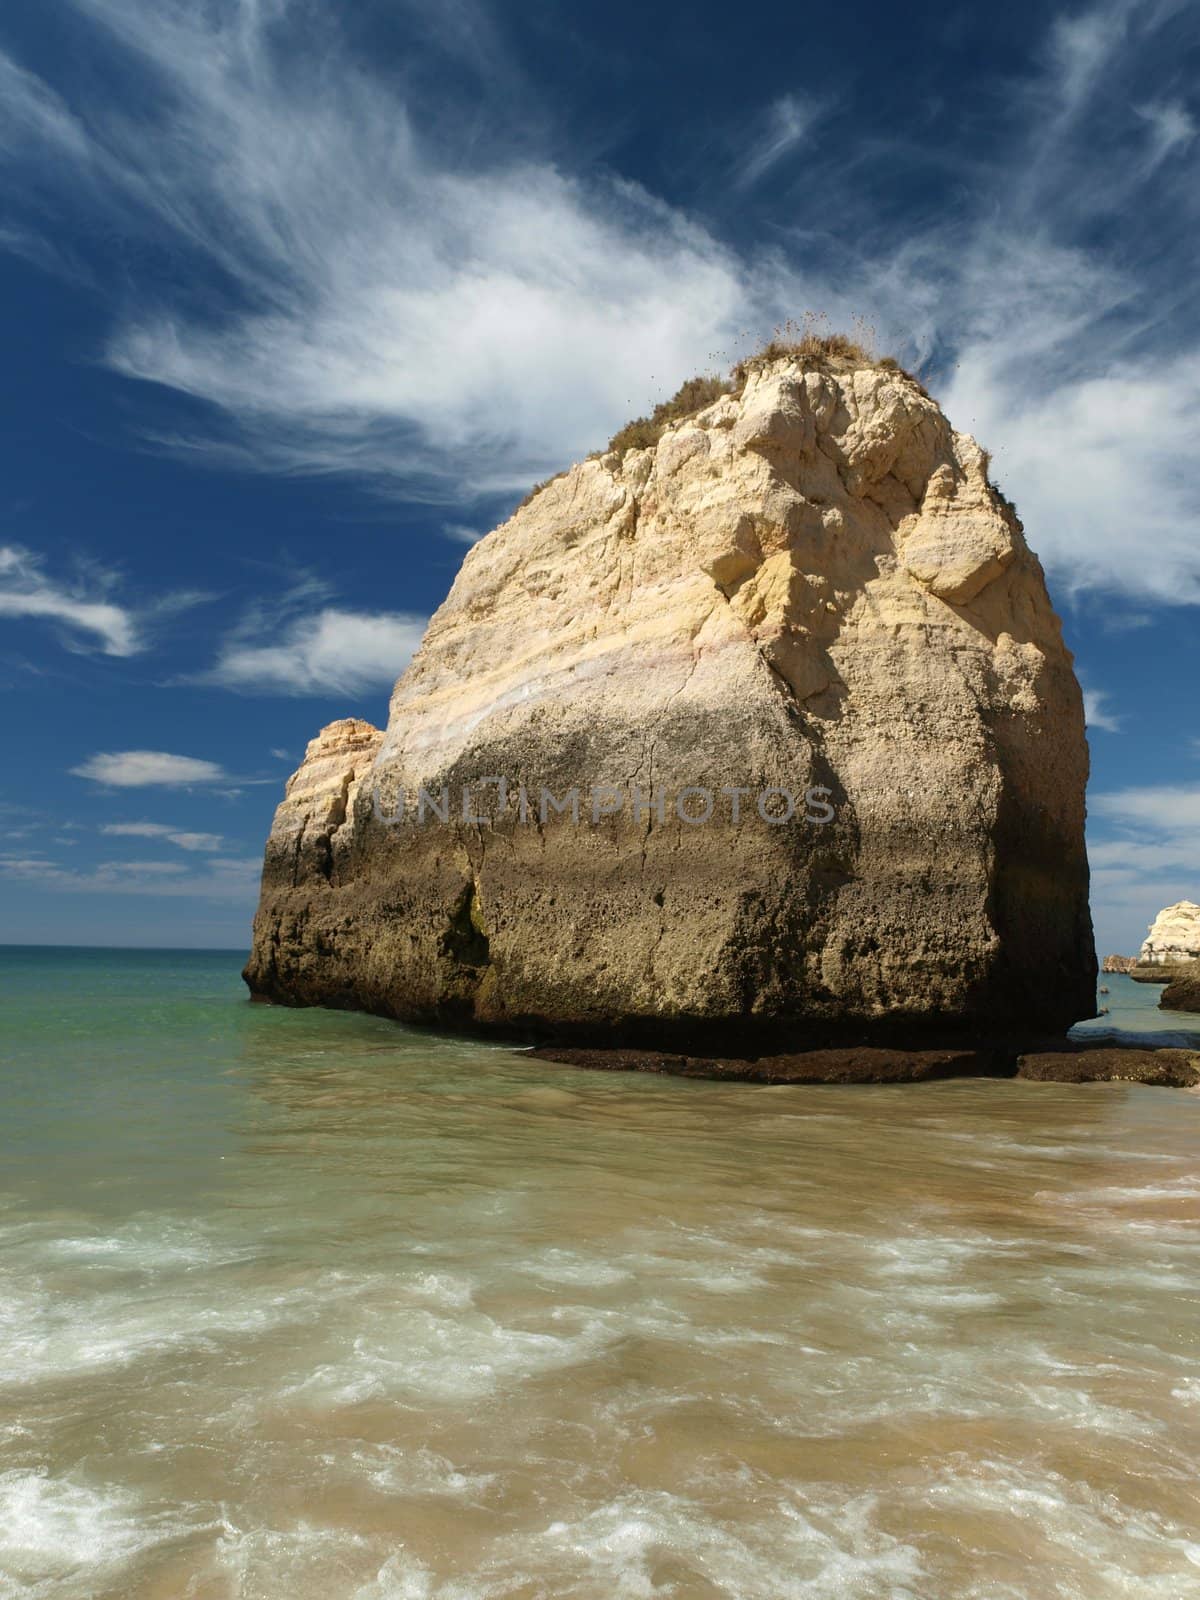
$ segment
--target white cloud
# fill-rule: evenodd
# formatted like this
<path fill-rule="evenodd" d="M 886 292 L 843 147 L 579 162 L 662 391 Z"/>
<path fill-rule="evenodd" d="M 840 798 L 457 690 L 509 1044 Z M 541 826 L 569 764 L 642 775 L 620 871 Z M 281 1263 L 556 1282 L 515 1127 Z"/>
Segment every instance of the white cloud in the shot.
<path fill-rule="evenodd" d="M 168 825 L 149 822 L 103 824 L 99 831 L 109 836 L 152 838 L 162 838 L 186 851 L 195 852 L 214 852 L 224 848 L 223 836 L 209 833 L 180 831 Z"/>
<path fill-rule="evenodd" d="M 442 529 L 443 535 L 455 542 L 470 545 L 477 543 L 484 535 L 484 531 L 459 523 L 444 523 Z"/>
<path fill-rule="evenodd" d="M 756 183 L 773 167 L 803 141 L 821 115 L 824 108 L 817 102 L 795 94 L 785 94 L 777 99 L 767 108 L 758 132 L 741 163 L 738 180 L 741 187 L 749 187 Z"/>
<path fill-rule="evenodd" d="M 1200 603 L 1200 545 L 1195 532 L 1200 510 L 1200 462 L 1189 452 L 1200 395 L 1200 352 L 1192 349 L 1170 360 L 1117 359 L 1110 374 L 1059 382 L 1045 378 L 1027 350 L 981 340 L 964 356 L 945 397 L 949 415 L 982 439 L 998 441 L 993 473 L 1014 497 L 1031 539 L 1055 579 L 1070 592 L 1109 588 L 1169 603 Z M 1087 327 L 1068 306 L 1046 335 L 1053 348 L 1065 349 L 1075 322 L 1079 336 L 1087 339 Z"/>
<path fill-rule="evenodd" d="M 276 747 L 272 747 L 268 753 L 276 760 L 286 761 L 290 760 L 290 753 L 285 749 Z"/>
<path fill-rule="evenodd" d="M 1111 698 L 1107 691 L 1085 688 L 1083 693 L 1086 725 L 1090 728 L 1116 733 L 1120 731 L 1121 717 L 1104 709 L 1105 703 Z"/>
<path fill-rule="evenodd" d="M 77 557 L 71 577 L 50 577 L 43 557 L 20 545 L 0 545 L 0 617 L 46 620 L 67 631 L 63 643 L 76 650 L 85 648 L 81 635 L 112 657 L 128 657 L 149 647 L 157 623 L 211 597 L 198 591 L 178 591 L 150 600 L 140 600 L 136 607 L 112 598 L 120 582 L 119 575 L 90 560 Z"/>
<path fill-rule="evenodd" d="M 1050 42 L 1060 114 L 1072 114 L 1097 86 L 1125 38 L 1128 16 L 1136 0 L 1108 0 L 1073 14 L 1061 15 L 1052 20 Z"/>
<path fill-rule="evenodd" d="M 773 103 L 739 171 L 752 183 L 803 141 L 814 147 L 805 185 L 770 229 L 738 253 L 709 229 L 627 181 L 577 177 L 531 153 L 544 113 L 528 83 L 493 108 L 486 148 L 459 129 L 452 104 L 436 119 L 340 51 L 331 6 L 277 0 L 74 0 L 154 81 L 127 109 L 93 100 L 67 106 L 51 88 L 8 64 L 13 87 L 0 149 L 46 209 L 54 196 L 106 232 L 112 221 L 206 258 L 232 290 L 215 308 L 149 283 L 122 297 L 107 356 L 117 370 L 211 402 L 224 418 L 209 436 L 167 442 L 255 468 L 316 473 L 346 470 L 446 503 L 517 490 L 585 453 L 691 373 L 804 307 L 822 307 L 836 325 L 857 310 L 879 328 L 881 345 L 948 376 L 939 391 L 954 422 L 986 443 L 1056 586 L 1171 604 L 1200 603 L 1200 463 L 1191 438 L 1200 395 L 1200 334 L 1187 307 L 1197 244 L 1187 108 L 1144 92 L 1179 4 L 1113 0 L 1047 17 L 1038 68 L 980 106 L 987 137 L 966 148 L 910 130 L 887 146 L 829 133 L 799 95 Z M 955 198 L 939 211 L 884 212 L 910 162 L 928 182 L 931 161 Z M 421 19 L 466 61 L 486 14 L 456 10 Z M 494 29 L 474 66 L 502 56 Z M 508 62 L 498 62 L 495 91 L 509 92 Z"/>
<path fill-rule="evenodd" d="M 310 471 L 355 471 L 419 481 L 434 499 L 473 490 L 513 489 L 587 451 L 652 394 L 690 371 L 696 352 L 730 341 L 745 312 L 745 268 L 714 237 L 630 182 L 574 179 L 552 164 L 505 152 L 501 140 L 456 151 L 446 122 L 436 143 L 414 129 L 407 104 L 352 64 L 328 35 L 332 12 L 246 0 L 201 7 L 158 0 L 75 0 L 152 77 L 156 90 L 140 98 L 162 121 L 101 106 L 94 116 L 76 115 L 27 73 L 8 114 L 24 149 L 40 135 L 42 185 L 156 231 L 209 256 L 245 303 L 217 320 L 149 294 L 113 332 L 107 355 L 117 370 L 214 402 L 239 426 L 228 446 L 244 464 Z M 293 46 L 306 29 L 308 66 Z"/>
<path fill-rule="evenodd" d="M 226 781 L 227 775 L 219 765 L 207 760 L 154 751 L 126 751 L 107 753 L 97 753 L 70 770 L 72 774 L 115 787 L 171 786 L 182 787 Z"/>
<path fill-rule="evenodd" d="M 137 625 L 132 612 L 108 599 L 86 594 L 82 583 L 62 584 L 47 578 L 42 560 L 30 551 L 17 546 L 0 546 L 0 616 L 41 619 L 61 623 L 74 632 L 91 636 L 109 656 L 129 656 L 141 647 Z M 112 586 L 112 576 L 92 570 L 90 580 L 101 593 Z"/>
<path fill-rule="evenodd" d="M 102 863 L 95 869 L 98 876 L 108 877 L 117 874 L 131 874 L 137 877 L 158 877 L 177 875 L 185 870 L 184 864 L 176 861 L 143 860 L 139 861 L 109 862 Z"/>
<path fill-rule="evenodd" d="M 248 626 L 244 624 L 223 646 L 216 663 L 200 681 L 248 693 L 296 695 L 355 694 L 372 687 L 391 687 L 422 639 L 427 618 L 408 614 L 370 614 L 325 608 L 314 614 L 296 617 L 282 624 L 273 643 L 251 642 L 261 636 L 261 622 L 257 618 Z"/>
<path fill-rule="evenodd" d="M 83 128 L 58 95 L 33 74 L 23 69 L 8 56 L 0 52 L 0 102 L 7 107 L 7 115 L 0 122 L 0 150 L 9 155 L 20 154 L 36 155 L 41 151 L 49 150 L 85 164 L 90 156 L 89 140 Z"/>
<path fill-rule="evenodd" d="M 67 867 L 44 855 L 31 856 L 0 855 L 0 876 L 49 893 L 116 894 L 140 896 L 192 897 L 248 907 L 255 903 L 261 874 L 260 859 L 211 857 L 200 870 L 188 872 L 186 863 L 169 861 L 107 862 L 88 871 Z"/>
<path fill-rule="evenodd" d="M 1148 826 L 1176 836 L 1188 835 L 1200 842 L 1200 786 L 1176 785 L 1126 789 L 1094 796 L 1090 803 L 1094 811 L 1118 823 L 1137 827 Z M 1200 872 L 1200 858 L 1196 868 Z"/>
<path fill-rule="evenodd" d="M 1190 144 L 1196 135 L 1196 123 L 1186 107 L 1176 100 L 1139 106 L 1136 111 L 1149 125 L 1151 140 L 1149 163 L 1155 167 L 1168 156 Z"/>
<path fill-rule="evenodd" d="M 1145 929 L 1162 908 L 1184 899 L 1200 901 L 1200 785 L 1139 786 L 1091 796 L 1089 803 L 1092 823 L 1088 854 L 1092 869 L 1092 902 L 1102 954 L 1121 945 L 1139 945 Z"/>

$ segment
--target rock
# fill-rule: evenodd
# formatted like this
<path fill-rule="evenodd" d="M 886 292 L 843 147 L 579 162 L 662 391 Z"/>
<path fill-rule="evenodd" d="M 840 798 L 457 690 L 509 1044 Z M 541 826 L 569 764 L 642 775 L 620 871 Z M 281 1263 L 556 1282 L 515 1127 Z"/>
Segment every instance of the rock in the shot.
<path fill-rule="evenodd" d="M 1160 1009 L 1186 1012 L 1200 1012 L 1200 962 L 1195 962 L 1191 967 L 1181 969 L 1164 990 L 1160 997 L 1159 1005 Z"/>
<path fill-rule="evenodd" d="M 592 1070 L 633 1071 L 747 1082 L 809 1084 L 903 1083 L 972 1076 L 1019 1077 L 1026 1080 L 1071 1083 L 1127 1081 L 1159 1086 L 1191 1088 L 1200 1085 L 1200 1052 L 1176 1049 L 1090 1048 L 1066 1045 L 1056 1049 L 1014 1056 L 1002 1049 L 949 1050 L 860 1047 L 829 1048 L 753 1058 L 695 1056 L 616 1049 L 579 1049 L 549 1045 L 525 1052 L 533 1058 Z"/>
<path fill-rule="evenodd" d="M 989 484 L 986 457 L 903 372 L 856 356 L 784 352 L 746 366 L 740 389 L 650 434 L 650 447 L 613 450 L 570 468 L 472 549 L 393 696 L 387 730 L 365 777 L 373 730 L 336 760 L 323 735 L 290 787 L 270 839 L 247 982 L 255 994 L 284 1002 L 351 1005 L 398 1018 L 726 1055 L 793 1048 L 807 1029 L 975 1029 L 1060 1031 L 1093 1011 L 1095 974 L 1082 824 L 1087 761 L 1080 690 L 1041 576 L 1013 510 Z M 787 790 L 795 798 L 795 821 L 767 821 Z"/>
<path fill-rule="evenodd" d="M 1137 958 L 1118 955 L 1108 955 L 1102 961 L 1100 971 L 1105 974 L 1129 974 L 1137 964 Z"/>
<path fill-rule="evenodd" d="M 335 878 L 335 839 L 340 849 L 349 836 L 346 825 L 359 789 L 383 741 L 383 733 L 365 721 L 349 717 L 327 725 L 309 742 L 302 764 L 287 782 L 284 798 L 277 809 L 266 849 L 263 874 L 264 896 L 295 890 L 301 900 L 315 896 L 318 884 L 331 885 Z M 251 988 L 256 997 L 281 998 L 276 989 L 284 980 L 296 986 L 315 958 L 320 959 L 321 944 L 310 940 L 302 919 L 270 920 L 261 927 L 261 915 L 255 923 L 252 961 L 259 979 Z M 337 1003 L 316 973 L 310 990 L 298 985 L 290 996 L 296 1003 Z"/>
<path fill-rule="evenodd" d="M 1071 1083 L 1126 1081 L 1158 1086 L 1190 1088 L 1200 1085 L 1200 1053 L 1181 1049 L 1140 1049 L 1113 1047 L 1027 1054 L 1019 1058 L 1017 1076 L 1022 1079 Z"/>
<path fill-rule="evenodd" d="M 1002 1052 L 991 1050 L 894 1049 L 864 1046 L 821 1049 L 755 1058 L 695 1056 L 616 1049 L 582 1049 L 548 1046 L 525 1052 L 533 1058 L 594 1070 L 633 1071 L 742 1082 L 812 1084 L 906 1083 L 967 1076 L 1011 1076 L 1014 1069 Z"/>
<path fill-rule="evenodd" d="M 1181 901 L 1160 911 L 1151 927 L 1130 975 L 1141 982 L 1168 982 L 1181 969 L 1200 959 L 1200 905 L 1189 901 Z"/>
<path fill-rule="evenodd" d="M 1175 965 L 1200 960 L 1200 904 L 1188 901 L 1182 901 L 1166 908 L 1158 914 L 1139 953 L 1139 963 L 1146 965 Z"/>

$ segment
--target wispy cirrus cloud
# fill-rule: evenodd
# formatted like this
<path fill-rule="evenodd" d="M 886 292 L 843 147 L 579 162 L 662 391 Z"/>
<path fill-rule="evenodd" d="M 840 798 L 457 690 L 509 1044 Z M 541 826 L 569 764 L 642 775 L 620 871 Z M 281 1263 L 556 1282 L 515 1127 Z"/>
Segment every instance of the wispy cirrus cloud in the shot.
<path fill-rule="evenodd" d="M 814 305 L 838 322 L 858 311 L 879 328 L 880 343 L 924 367 L 955 423 L 981 436 L 1057 586 L 1167 604 L 1200 603 L 1200 465 L 1190 437 L 1200 391 L 1200 328 L 1191 294 L 1199 223 L 1186 88 L 1163 69 L 1196 45 L 1196 11 L 1172 0 L 1111 0 L 1049 14 L 1030 69 L 980 96 L 978 147 L 960 150 L 938 126 L 886 142 L 827 125 L 798 94 L 775 102 L 750 141 L 724 217 L 715 199 L 706 224 L 617 176 L 571 172 L 538 151 L 542 109 L 530 88 L 496 106 L 487 142 L 460 132 L 454 113 L 490 91 L 466 41 L 490 34 L 489 57 L 504 60 L 502 14 L 420 14 L 475 79 L 443 78 L 437 114 L 350 56 L 331 3 L 249 0 L 65 0 L 147 86 L 133 103 L 102 97 L 99 68 L 86 99 L 68 99 L 12 61 L 1 148 L 14 186 L 90 220 L 111 220 L 218 270 L 204 301 L 151 277 L 113 318 L 106 359 L 118 371 L 209 403 L 216 419 L 206 433 L 163 428 L 173 447 L 270 471 L 350 473 L 455 505 L 518 488 L 575 458 L 741 337 Z M 954 200 L 942 207 L 896 207 L 897 179 L 935 164 Z M 772 181 L 800 145 L 813 149 L 804 187 L 771 214 Z M 747 246 L 741 226 L 748 184 L 768 230 Z"/>
<path fill-rule="evenodd" d="M 114 575 L 93 568 L 83 580 L 55 580 L 48 575 L 43 559 L 19 545 L 0 546 L 0 617 L 34 619 L 55 623 L 66 629 L 73 643 L 89 642 L 111 656 L 130 656 L 143 646 L 141 631 L 134 613 L 107 596 L 116 582 Z"/>
<path fill-rule="evenodd" d="M 122 576 L 97 562 L 77 556 L 67 574 L 52 574 L 44 557 L 22 545 L 0 545 L 0 618 L 47 623 L 56 629 L 63 646 L 77 652 L 92 650 L 113 657 L 130 657 L 151 647 L 164 621 L 210 597 L 197 591 L 182 591 L 130 601 L 121 598 Z"/>
<path fill-rule="evenodd" d="M 76 108 L 11 62 L 7 147 L 25 172 L 36 154 L 40 184 L 83 207 L 105 211 L 208 259 L 235 291 L 216 316 L 158 294 L 148 296 L 113 329 L 106 355 L 116 370 L 214 403 L 237 428 L 207 445 L 275 470 L 350 471 L 407 481 L 435 499 L 460 488 L 509 488 L 590 448 L 660 375 L 687 368 L 697 341 L 729 337 L 745 305 L 745 275 L 735 256 L 708 233 L 633 184 L 598 176 L 585 181 L 492 140 L 490 151 L 456 147 L 449 120 L 434 141 L 415 129 L 408 105 L 344 50 L 334 8 L 230 0 L 203 7 L 152 0 L 78 0 L 74 8 L 149 81 L 144 111 L 131 113 L 107 103 Z"/>
<path fill-rule="evenodd" d="M 1155 167 L 1169 155 L 1181 151 L 1194 140 L 1197 130 L 1196 121 L 1185 105 L 1179 99 L 1148 103 L 1135 109 L 1147 124 L 1150 136 L 1150 147 L 1147 158 L 1150 167 Z"/>
<path fill-rule="evenodd" d="M 826 108 L 821 102 L 800 94 L 786 94 L 773 101 L 766 109 L 738 168 L 737 181 L 742 188 L 753 186 L 782 160 L 802 144 Z"/>
<path fill-rule="evenodd" d="M 1085 688 L 1083 694 L 1086 725 L 1090 728 L 1113 733 L 1121 732 L 1121 716 L 1105 709 L 1106 703 L 1111 697 L 1107 691 Z"/>

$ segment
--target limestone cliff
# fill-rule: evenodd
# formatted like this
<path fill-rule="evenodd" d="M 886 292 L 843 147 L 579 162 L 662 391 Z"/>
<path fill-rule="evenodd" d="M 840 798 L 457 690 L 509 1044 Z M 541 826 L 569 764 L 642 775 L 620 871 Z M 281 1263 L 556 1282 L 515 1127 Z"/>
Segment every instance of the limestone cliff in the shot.
<path fill-rule="evenodd" d="M 1137 964 L 1137 958 L 1114 954 L 1104 957 L 1100 970 L 1104 974 L 1129 974 Z"/>
<path fill-rule="evenodd" d="M 394 695 L 384 736 L 360 723 L 335 724 L 315 740 L 279 811 L 268 847 L 247 983 L 258 996 L 500 1029 L 543 1028 L 588 1039 L 718 1040 L 739 1049 L 854 1027 L 1062 1028 L 1093 1011 L 1095 972 L 1082 835 L 1087 757 L 1080 690 L 1037 564 L 1012 508 L 989 484 L 986 456 L 905 373 L 850 352 L 797 350 L 748 363 L 736 391 L 669 425 L 644 448 L 611 451 L 572 467 L 472 549 Z"/>
<path fill-rule="evenodd" d="M 1181 901 L 1161 911 L 1151 926 L 1139 954 L 1139 964 L 1149 966 L 1178 966 L 1200 959 L 1200 904 L 1188 901 Z"/>
<path fill-rule="evenodd" d="M 1150 926 L 1131 974 L 1138 982 L 1165 983 L 1195 962 L 1200 961 L 1200 905 L 1189 901 L 1182 901 L 1162 909 Z"/>

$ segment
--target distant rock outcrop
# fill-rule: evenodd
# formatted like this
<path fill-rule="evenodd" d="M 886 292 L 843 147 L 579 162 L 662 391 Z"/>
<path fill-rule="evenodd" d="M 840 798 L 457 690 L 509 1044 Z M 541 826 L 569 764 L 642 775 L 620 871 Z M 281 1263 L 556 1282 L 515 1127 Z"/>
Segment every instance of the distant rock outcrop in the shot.
<path fill-rule="evenodd" d="M 1142 982 L 1168 982 L 1181 969 L 1200 959 L 1200 905 L 1190 901 L 1181 901 L 1162 910 L 1150 926 L 1147 938 L 1142 945 L 1137 962 L 1129 975 Z"/>
<path fill-rule="evenodd" d="M 1114 954 L 1104 957 L 1100 971 L 1105 974 L 1129 974 L 1137 964 L 1137 958 Z"/>
<path fill-rule="evenodd" d="M 840 343 L 806 344 L 747 362 L 729 391 L 689 415 L 650 419 L 636 436 L 645 446 L 609 450 L 544 485 L 511 519 L 473 547 L 393 697 L 386 735 L 355 721 L 325 728 L 290 783 L 269 841 L 247 981 L 254 994 L 288 1003 L 352 1006 L 405 1019 L 604 1041 L 733 1050 L 849 1031 L 1061 1030 L 1094 1010 L 1095 978 L 1083 829 L 1087 757 L 1080 690 L 1037 564 L 1013 509 L 989 483 L 987 457 L 906 374 Z"/>

